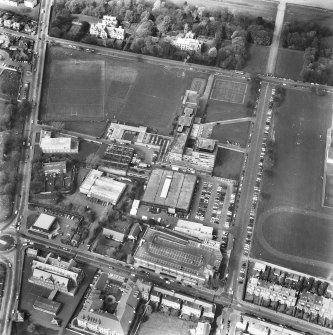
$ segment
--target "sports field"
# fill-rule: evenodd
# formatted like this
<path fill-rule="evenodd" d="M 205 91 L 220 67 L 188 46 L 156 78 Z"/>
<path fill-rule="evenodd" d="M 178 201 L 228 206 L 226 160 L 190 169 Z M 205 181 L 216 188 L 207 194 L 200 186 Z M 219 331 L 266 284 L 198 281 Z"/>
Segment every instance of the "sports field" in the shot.
<path fill-rule="evenodd" d="M 47 121 L 56 120 L 67 121 L 66 126 L 70 122 L 104 122 L 115 118 L 120 121 L 133 125 L 144 125 L 154 128 L 161 134 L 168 135 L 172 128 L 172 123 L 181 104 L 181 98 L 184 94 L 186 89 L 190 89 L 193 78 L 207 79 L 208 75 L 190 71 L 184 71 L 174 68 L 148 64 L 134 60 L 115 58 L 56 47 L 50 47 L 47 52 L 46 69 L 44 78 L 40 119 Z M 85 132 L 85 126 L 81 130 Z"/>
<path fill-rule="evenodd" d="M 251 254 L 255 257 L 314 275 L 329 277 L 333 276 L 332 243 L 328 243 L 333 236 L 333 210 L 321 207 L 321 197 L 326 131 L 331 122 L 332 114 L 332 95 L 318 96 L 308 91 L 304 91 L 288 89 L 285 101 L 277 111 L 275 118 L 276 153 L 276 164 L 270 172 L 265 172 L 262 183 L 262 194 L 266 195 L 259 203 L 252 250 Z"/>
<path fill-rule="evenodd" d="M 244 117 L 247 117 L 246 104 L 250 96 L 250 83 L 245 79 L 222 76 L 218 76 L 214 82 L 208 102 L 206 113 L 206 122 L 211 122 Z"/>
<path fill-rule="evenodd" d="M 230 80 L 216 79 L 213 86 L 211 93 L 210 99 L 228 102 L 239 104 L 243 104 L 244 102 L 246 89 L 247 87 L 247 83 L 238 81 Z"/>

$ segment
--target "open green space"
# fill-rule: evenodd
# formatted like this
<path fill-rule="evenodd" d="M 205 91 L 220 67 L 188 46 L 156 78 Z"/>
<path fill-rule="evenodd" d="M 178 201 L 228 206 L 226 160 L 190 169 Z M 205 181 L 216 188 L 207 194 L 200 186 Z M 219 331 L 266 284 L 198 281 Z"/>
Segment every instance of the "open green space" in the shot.
<path fill-rule="evenodd" d="M 333 27 L 333 11 L 332 11 L 318 7 L 312 7 L 293 4 L 288 3 L 286 7 L 285 18 L 284 16 L 284 21 L 287 22 L 294 20 L 307 22 L 316 23 L 322 26 L 332 29 Z"/>
<path fill-rule="evenodd" d="M 237 122 L 237 123 L 222 125 L 215 125 L 212 132 L 211 138 L 215 139 L 222 143 L 226 144 L 228 142 L 227 141 L 239 143 L 242 147 L 246 146 L 249 134 L 249 130 L 251 122 Z"/>
<path fill-rule="evenodd" d="M 175 68 L 166 68 L 162 66 L 124 59 L 95 55 L 75 50 L 69 50 L 58 47 L 50 47 L 47 52 L 46 69 L 44 79 L 40 118 L 44 121 L 69 121 L 66 127 L 75 128 L 74 123 L 85 121 L 105 121 L 114 119 L 134 125 L 145 125 L 155 129 L 162 134 L 168 134 L 172 129 L 172 123 L 176 115 L 177 108 L 181 107 L 181 98 L 184 94 L 186 89 L 189 89 L 194 78 L 207 78 L 207 75 L 191 71 L 181 71 Z M 58 71 L 59 67 L 64 67 L 64 70 Z M 88 131 L 92 133 L 91 126 Z M 85 131 L 84 127 L 81 131 Z"/>
<path fill-rule="evenodd" d="M 332 95 L 318 96 L 308 91 L 287 89 L 284 103 L 274 112 L 275 136 L 276 143 L 274 147 L 275 165 L 269 170 L 265 170 L 263 177 L 252 251 L 252 256 L 271 262 L 279 264 L 315 275 L 327 275 L 327 269 L 324 264 L 317 264 L 315 256 L 321 254 L 321 262 L 332 262 L 332 258 L 328 256 L 332 248 L 322 241 L 321 236 L 330 236 L 331 230 L 330 225 L 324 220 L 314 220 L 315 215 L 324 216 L 333 214 L 332 210 L 321 207 L 322 182 L 326 133 L 332 117 Z M 271 223 L 270 213 L 287 207 L 291 214 L 287 216 L 282 224 L 280 234 L 276 237 L 278 227 Z M 298 259 L 291 257 L 296 255 L 312 261 L 312 267 Z M 270 246 L 285 254 L 278 256 L 266 246 Z M 303 215 L 297 215 L 304 210 L 308 212 Z M 314 245 L 316 245 L 316 252 L 312 251 Z M 284 242 L 286 240 L 293 242 L 288 244 Z M 305 229 L 299 229 L 302 224 Z M 317 268 L 322 269 L 319 273 Z"/>
<path fill-rule="evenodd" d="M 241 70 L 243 70 L 249 73 L 258 73 L 263 74 L 266 72 L 266 68 L 268 57 L 269 51 L 269 47 L 255 44 L 250 44 L 249 47 L 248 52 L 248 56 L 245 67 Z"/>
<path fill-rule="evenodd" d="M 220 148 L 219 147 L 216 159 L 215 166 L 213 171 L 213 175 L 217 177 L 226 178 L 231 179 L 238 180 L 241 171 L 243 160 L 243 153 L 232 150 Z"/>
<path fill-rule="evenodd" d="M 303 64 L 303 55 L 304 55 L 303 51 L 279 48 L 275 70 L 275 75 L 284 78 L 288 78 L 296 80 L 301 80 L 300 72 L 301 72 Z"/>
<path fill-rule="evenodd" d="M 106 120 L 104 121 L 99 122 L 81 121 L 83 122 L 78 121 L 70 122 L 72 121 L 66 122 L 64 122 L 64 129 L 70 131 L 82 133 L 89 135 L 98 137 L 102 137 L 106 129 L 107 125 L 108 124 Z"/>

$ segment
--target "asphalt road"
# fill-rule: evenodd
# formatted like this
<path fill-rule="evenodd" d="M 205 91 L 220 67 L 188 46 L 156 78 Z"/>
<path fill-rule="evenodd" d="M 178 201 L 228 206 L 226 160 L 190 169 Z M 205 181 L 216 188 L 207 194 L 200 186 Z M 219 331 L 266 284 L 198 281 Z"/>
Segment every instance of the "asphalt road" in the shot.
<path fill-rule="evenodd" d="M 243 257 L 243 250 L 246 234 L 247 225 L 249 221 L 250 211 L 256 178 L 257 178 L 258 167 L 263 138 L 266 115 L 268 109 L 269 99 L 271 96 L 271 88 L 269 84 L 263 83 L 261 88 L 261 92 L 258 104 L 257 113 L 257 118 L 255 122 L 251 139 L 250 152 L 248 153 L 248 157 L 243 181 L 235 223 L 234 231 L 235 241 L 229 262 L 229 275 L 225 291 L 231 293 L 232 289 L 235 299 L 242 299 L 238 295 L 238 277 Z"/>

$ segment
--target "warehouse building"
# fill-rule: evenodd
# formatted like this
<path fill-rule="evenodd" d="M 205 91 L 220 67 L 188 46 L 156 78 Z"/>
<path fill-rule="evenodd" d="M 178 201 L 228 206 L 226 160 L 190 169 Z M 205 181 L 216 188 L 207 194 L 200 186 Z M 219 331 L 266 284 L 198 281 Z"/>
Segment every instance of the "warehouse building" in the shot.
<path fill-rule="evenodd" d="M 80 187 L 80 192 L 84 194 L 88 197 L 94 198 L 111 204 L 116 205 L 126 188 L 126 184 L 120 182 L 108 177 L 103 176 L 103 173 L 104 172 L 92 169 L 89 172 L 87 176 L 83 182 Z"/>
<path fill-rule="evenodd" d="M 29 228 L 29 232 L 35 235 L 42 236 L 40 237 L 51 239 L 53 235 L 59 227 L 56 224 L 56 217 L 47 214 L 41 213 L 33 225 Z"/>
<path fill-rule="evenodd" d="M 169 230 L 147 228 L 141 240 L 137 249 L 134 254 L 134 266 L 149 269 L 161 274 L 165 274 L 175 278 L 180 281 L 193 284 L 203 284 L 209 280 L 219 268 L 222 260 L 222 255 L 220 251 L 220 244 L 216 242 L 208 240 L 201 242 L 194 238 L 187 237 Z"/>
<path fill-rule="evenodd" d="M 177 211 L 184 212 L 189 212 L 192 198 L 196 184 L 197 179 L 195 175 L 187 174 L 175 171 L 158 169 L 152 171 L 141 203 L 151 206 L 167 209 L 171 213 L 176 213 Z"/>

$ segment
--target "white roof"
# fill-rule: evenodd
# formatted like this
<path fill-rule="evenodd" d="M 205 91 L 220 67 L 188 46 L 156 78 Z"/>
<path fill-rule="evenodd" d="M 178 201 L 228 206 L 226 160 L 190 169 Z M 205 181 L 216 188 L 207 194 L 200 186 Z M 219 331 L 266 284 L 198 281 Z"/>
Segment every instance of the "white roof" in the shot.
<path fill-rule="evenodd" d="M 40 146 L 42 148 L 48 148 L 53 147 L 59 149 L 70 149 L 71 147 L 71 138 L 63 137 L 54 138 L 48 137 L 44 137 L 41 139 Z"/>
<path fill-rule="evenodd" d="M 45 230 L 49 230 L 55 219 L 56 218 L 52 216 L 47 214 L 41 213 L 37 220 L 36 221 L 33 225 L 34 228 L 44 229 Z"/>

